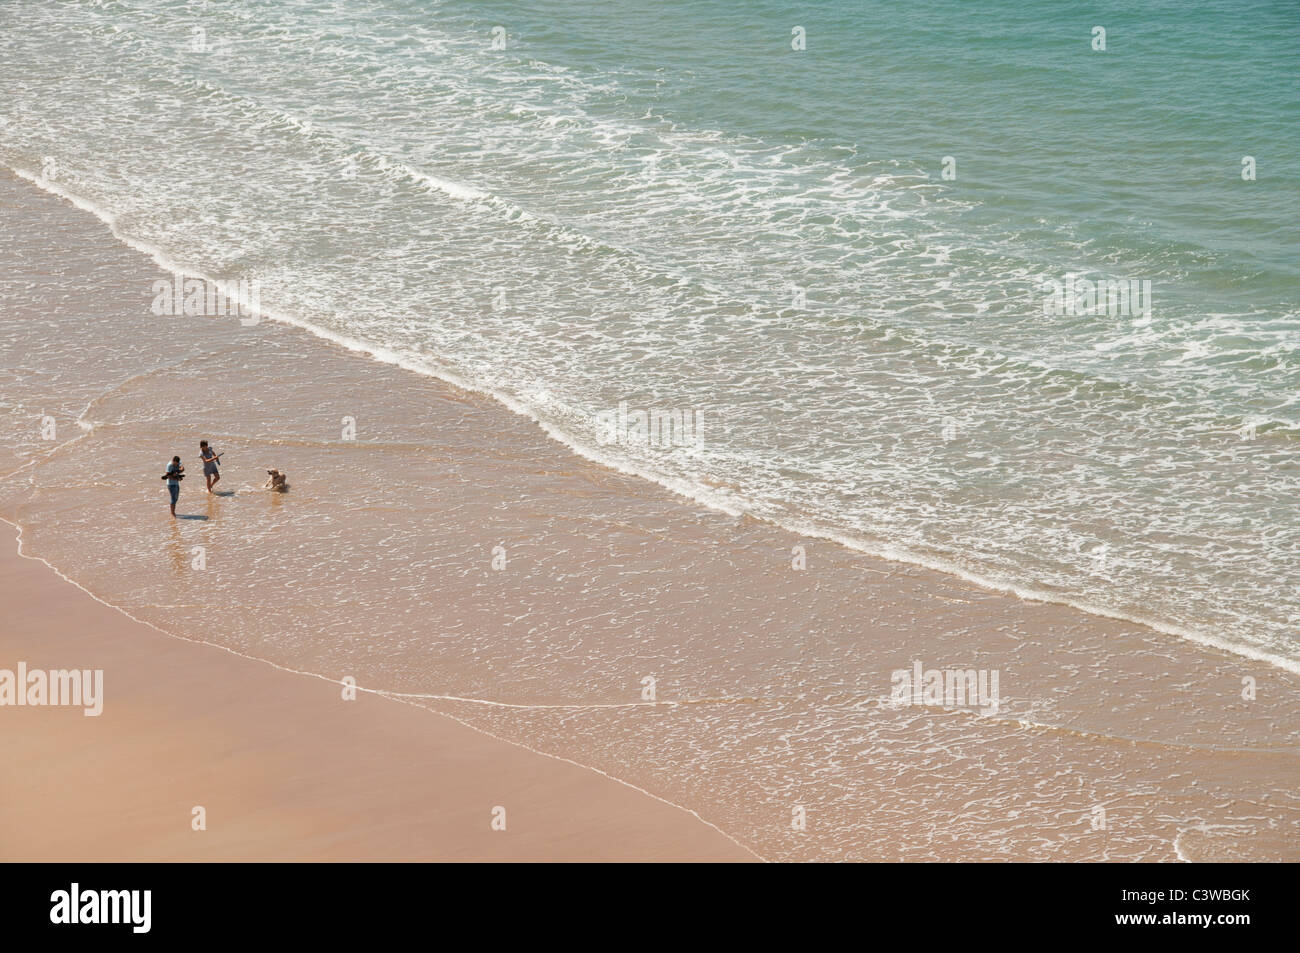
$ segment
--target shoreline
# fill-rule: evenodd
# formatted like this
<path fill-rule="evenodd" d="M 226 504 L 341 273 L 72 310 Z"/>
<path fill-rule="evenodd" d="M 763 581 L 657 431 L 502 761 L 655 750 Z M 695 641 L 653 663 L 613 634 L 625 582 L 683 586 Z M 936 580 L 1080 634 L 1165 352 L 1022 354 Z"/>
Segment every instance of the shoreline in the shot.
<path fill-rule="evenodd" d="M 1094 605 L 1071 594 L 1047 591 L 1039 584 L 998 580 L 958 567 L 951 559 L 906 551 L 887 541 L 858 538 L 810 517 L 786 521 L 731 503 L 703 484 L 682 482 L 604 455 L 535 414 L 515 398 L 488 387 L 472 385 L 453 372 L 340 334 L 305 321 L 263 308 L 249 308 L 261 318 L 304 332 L 326 343 L 380 364 L 392 366 L 489 400 L 540 429 L 553 443 L 583 460 L 616 473 L 643 480 L 680 498 L 684 505 L 699 505 L 729 516 L 759 520 L 792 535 L 825 541 L 877 560 L 942 574 L 988 591 L 1028 602 L 1060 606 L 1102 619 L 1139 625 L 1179 640 L 1262 663 L 1300 676 L 1300 661 L 1199 628 Z M 72 192 L 28 172 L 11 168 L 10 173 L 44 192 L 57 197 L 98 219 L 117 242 L 149 259 L 162 270 L 213 284 L 215 279 L 171 259 L 159 247 L 118 233 L 113 215 Z"/>
<path fill-rule="evenodd" d="M 488 739 L 588 778 L 571 806 L 605 803 L 608 781 L 634 800 L 618 809 L 626 820 L 654 803 L 748 859 L 1165 860 L 1243 850 L 1258 858 L 1292 857 L 1293 677 L 1229 654 L 1052 603 L 1036 603 L 715 510 L 576 454 L 496 399 L 357 354 L 308 330 L 274 320 L 254 327 L 200 318 L 159 322 L 145 307 L 155 272 L 129 244 L 103 241 L 104 222 L 47 191 L 0 178 L 0 207 L 18 221 L 0 259 L 28 289 L 11 297 L 19 351 L 8 443 L 1 448 L 0 514 L 21 525 L 27 552 L 107 606 L 169 636 L 213 616 L 212 643 L 184 646 L 175 679 L 202 679 L 213 647 L 233 663 L 260 661 L 269 685 L 291 672 L 312 675 L 324 699 L 348 676 L 408 709 L 426 707 L 475 733 L 456 747 L 472 753 Z M 1006 696 L 996 718 L 949 708 L 889 708 L 890 671 L 919 664 L 1000 671 Z M 208 436 L 227 456 L 220 499 L 186 487 L 174 522 L 160 499 L 156 462 L 188 434 Z M 293 493 L 273 496 L 257 489 L 262 464 L 288 472 Z M 1118 813 L 1124 824 L 1100 837 L 1085 824 L 1099 805 Z M 28 428 L 43 413 L 58 421 L 63 439 L 43 444 Z M 406 750 L 432 729 L 404 721 L 391 743 Z M 1237 696 L 1243 674 L 1261 681 L 1260 701 L 1243 706 Z M 361 421 L 362 440 L 339 440 L 340 416 Z M 814 818 L 807 834 L 790 830 L 792 805 Z M 657 679 L 659 705 L 638 704 L 647 675 Z M 329 744 L 311 720 L 298 728 L 317 751 Z M 1213 755 L 1223 747 L 1235 752 L 1230 772 Z M 279 849 L 308 849 L 298 830 Z M 792 548 L 808 550 L 806 565 L 792 565 Z"/>
<path fill-rule="evenodd" d="M 689 811 L 590 770 L 486 734 L 462 723 L 359 689 L 355 703 L 341 700 L 338 683 L 318 683 L 215 645 L 164 632 L 97 598 L 40 558 L 22 553 L 21 530 L 4 520 L 17 539 L 0 544 L 0 592 L 12 616 L 0 639 L 6 662 L 48 660 L 52 667 L 92 667 L 104 670 L 104 713 L 88 718 L 77 708 L 0 708 L 0 735 L 16 763 L 41 763 L 40 772 L 10 773 L 0 784 L 0 853 L 6 861 L 383 861 L 740 862 L 761 859 Z M 491 830 L 492 809 L 508 805 L 506 831 Z M 207 810 L 207 829 L 191 830 L 192 806 Z"/>

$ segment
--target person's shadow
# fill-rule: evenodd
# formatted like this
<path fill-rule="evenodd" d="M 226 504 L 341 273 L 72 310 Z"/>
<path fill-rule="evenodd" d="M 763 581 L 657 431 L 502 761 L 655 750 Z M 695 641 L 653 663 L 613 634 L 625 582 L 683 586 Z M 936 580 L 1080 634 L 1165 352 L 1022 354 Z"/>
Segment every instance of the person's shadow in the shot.
<path fill-rule="evenodd" d="M 193 520 L 206 521 L 210 518 L 206 515 L 198 514 L 178 514 L 176 519 Z"/>

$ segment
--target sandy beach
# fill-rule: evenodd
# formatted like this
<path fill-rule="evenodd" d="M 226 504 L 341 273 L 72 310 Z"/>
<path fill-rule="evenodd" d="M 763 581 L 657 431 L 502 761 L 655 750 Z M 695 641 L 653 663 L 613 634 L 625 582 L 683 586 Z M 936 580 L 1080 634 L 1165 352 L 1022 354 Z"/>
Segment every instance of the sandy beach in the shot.
<path fill-rule="evenodd" d="M 579 456 L 494 400 L 278 322 L 150 314 L 157 263 L 114 238 L 102 220 L 15 176 L 0 176 L 6 343 L 6 441 L 0 449 L 0 515 L 22 527 L 23 553 L 47 562 L 103 602 L 4 547 L 4 665 L 105 669 L 105 713 L 97 719 L 54 708 L 0 710 L 0 728 L 15 757 L 0 802 L 6 859 L 1094 860 L 1297 859 L 1297 676 L 1281 668 L 1129 622 L 1018 597 L 705 506 Z M 999 695 L 978 706 L 893 697 L 897 671 L 995 672 Z M 196 448 L 203 436 L 225 454 L 220 496 L 203 493 Z M 173 521 L 158 474 L 176 452 L 190 471 Z M 269 466 L 289 473 L 289 494 L 260 490 Z M 344 703 L 337 682 L 350 676 L 367 691 Z M 208 831 L 189 830 L 192 806 L 208 808 Z M 488 826 L 496 805 L 507 807 L 507 833 Z"/>
<path fill-rule="evenodd" d="M 169 637 L 101 603 L 39 561 L 17 555 L 12 526 L 5 525 L 0 560 L 0 595 L 7 619 L 0 631 L 0 657 L 10 669 L 21 659 L 34 669 L 87 668 L 104 670 L 105 703 L 102 715 L 86 717 L 79 708 L 15 708 L 4 710 L 0 733 L 11 766 L 0 777 L 0 859 L 7 861 L 746 861 L 754 856 L 690 814 L 588 770 L 531 752 L 399 702 L 363 693 L 343 702 L 340 686 L 294 674 L 206 645 Z M 497 806 L 506 808 L 505 831 L 490 826 Z M 205 830 L 192 829 L 196 805 L 206 809 Z"/>

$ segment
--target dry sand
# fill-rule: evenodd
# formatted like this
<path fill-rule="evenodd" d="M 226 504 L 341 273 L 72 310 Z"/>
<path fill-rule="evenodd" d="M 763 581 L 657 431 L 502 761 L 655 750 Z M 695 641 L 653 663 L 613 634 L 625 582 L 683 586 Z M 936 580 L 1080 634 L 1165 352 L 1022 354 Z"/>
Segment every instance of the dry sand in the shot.
<path fill-rule="evenodd" d="M 6 707 L 0 710 L 0 742 L 8 755 L 0 783 L 0 858 L 10 861 L 307 861 L 346 860 L 443 861 L 738 861 L 754 856 L 689 813 L 586 769 L 511 745 L 439 715 L 367 693 L 345 702 L 339 685 L 287 672 L 209 645 L 172 638 L 101 603 L 40 562 L 16 554 L 8 524 L 0 551 L 0 595 L 7 619 L 0 631 L 0 668 L 102 668 L 105 702 L 102 716 L 88 717 L 75 708 Z M 206 831 L 191 830 L 192 808 L 206 808 Z M 492 809 L 506 807 L 506 831 L 491 830 Z"/>

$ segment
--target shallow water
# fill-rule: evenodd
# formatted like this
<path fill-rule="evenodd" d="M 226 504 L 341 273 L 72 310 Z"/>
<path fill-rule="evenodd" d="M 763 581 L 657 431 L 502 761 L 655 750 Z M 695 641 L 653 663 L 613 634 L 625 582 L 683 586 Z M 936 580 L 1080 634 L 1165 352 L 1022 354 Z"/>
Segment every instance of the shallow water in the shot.
<path fill-rule="evenodd" d="M 1069 5 L 823 3 L 798 20 L 777 2 L 730 5 L 698 0 L 638 5 L 357 3 L 293 5 L 149 3 L 0 4 L 1 161 L 87 203 L 161 260 L 207 276 L 256 282 L 264 309 L 507 400 L 578 451 L 722 508 L 1017 591 L 1134 618 L 1294 670 L 1300 665 L 1298 424 L 1300 297 L 1297 65 L 1300 14 L 1288 3 L 1103 4 L 1085 17 Z M 1044 315 L 1044 282 L 1075 276 L 1151 282 L 1150 314 Z M 621 405 L 699 420 L 698 441 L 671 447 L 601 426 Z M 1090 48 L 1093 25 L 1108 27 L 1105 52 Z M 1258 180 L 1241 179 L 1245 155 L 1256 159 Z M 806 50 L 790 49 L 795 27 L 805 30 Z"/>
<path fill-rule="evenodd" d="M 21 523 L 25 548 L 138 619 L 298 671 L 315 672 L 439 711 L 509 740 L 595 768 L 695 812 L 762 856 L 774 859 L 1296 859 L 1298 687 L 1293 673 L 1140 626 L 998 594 L 946 576 L 689 503 L 652 483 L 587 462 L 492 400 L 342 349 L 284 324 L 203 317 L 156 318 L 146 307 L 157 271 L 145 257 L 107 238 L 99 221 L 23 181 L 0 176 L 0 345 L 4 426 L 0 430 L 0 515 Z M 919 662 L 928 668 L 997 672 L 996 706 L 893 704 L 893 674 Z M 196 454 L 202 436 L 225 454 L 221 498 L 203 494 Z M 174 452 L 188 465 L 176 522 L 169 519 L 159 472 Z M 260 490 L 269 466 L 288 472 L 291 490 L 282 496 Z"/>

